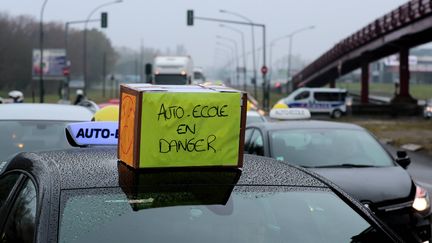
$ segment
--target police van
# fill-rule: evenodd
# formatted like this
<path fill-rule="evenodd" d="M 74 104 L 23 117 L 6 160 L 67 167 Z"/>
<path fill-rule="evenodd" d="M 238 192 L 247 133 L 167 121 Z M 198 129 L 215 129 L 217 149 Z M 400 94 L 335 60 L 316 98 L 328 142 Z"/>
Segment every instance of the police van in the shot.
<path fill-rule="evenodd" d="M 347 99 L 347 90 L 343 89 L 335 88 L 300 88 L 291 93 L 290 95 L 285 98 L 280 100 L 278 103 L 282 103 L 286 104 L 290 108 L 304 108 L 308 109 L 312 113 L 325 113 L 329 114 L 332 118 L 338 118 L 347 112 L 346 97 Z"/>

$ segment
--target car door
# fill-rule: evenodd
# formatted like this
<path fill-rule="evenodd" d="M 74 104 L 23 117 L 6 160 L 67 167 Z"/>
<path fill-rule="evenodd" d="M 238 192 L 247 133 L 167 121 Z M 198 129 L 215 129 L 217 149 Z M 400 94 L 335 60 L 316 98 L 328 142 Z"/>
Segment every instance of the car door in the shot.
<path fill-rule="evenodd" d="M 5 219 L 7 215 L 5 215 L 8 210 L 8 206 L 10 206 L 11 205 L 10 201 L 12 200 L 13 196 L 14 189 L 18 186 L 18 182 L 20 178 L 20 174 L 18 173 L 10 173 L 6 175 L 5 175 L 0 178 L 0 229 L 1 229 Z"/>
<path fill-rule="evenodd" d="M 310 99 L 310 91 L 306 90 L 307 91 L 304 91 L 295 96 L 294 99 L 291 103 L 287 104 L 290 108 L 305 108 L 309 109 L 311 108 Z"/>
<path fill-rule="evenodd" d="M 252 135 L 254 130 L 254 128 L 247 128 L 245 131 L 245 138 L 244 147 L 244 151 L 246 154 L 249 149 L 251 142 Z"/>
<path fill-rule="evenodd" d="M 0 201 L 1 199 L 0 213 L 1 217 L 0 222 L 0 243 L 18 242 L 29 243 L 34 242 L 36 225 L 37 197 L 36 187 L 32 180 L 27 176 L 21 173 L 10 173 L 0 178 Z"/>
<path fill-rule="evenodd" d="M 330 112 L 334 109 L 338 109 L 342 111 L 346 111 L 340 107 L 345 104 L 344 103 L 345 98 L 343 97 L 343 93 L 335 92 L 330 92 L 318 91 L 314 93 L 314 99 L 316 102 L 316 109 L 318 109 L 317 113 L 318 112 L 328 113 Z"/>
<path fill-rule="evenodd" d="M 311 98 L 313 101 L 313 108 L 310 110 L 316 113 L 325 113 L 330 112 L 331 104 L 329 101 L 329 96 L 331 93 L 319 91 L 315 91 L 313 94 L 313 97 Z"/>

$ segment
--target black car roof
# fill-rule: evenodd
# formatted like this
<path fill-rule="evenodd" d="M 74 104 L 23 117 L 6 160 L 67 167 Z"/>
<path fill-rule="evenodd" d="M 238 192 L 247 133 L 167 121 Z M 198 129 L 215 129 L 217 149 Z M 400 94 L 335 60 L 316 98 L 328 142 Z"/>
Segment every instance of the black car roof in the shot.
<path fill-rule="evenodd" d="M 43 190 L 48 202 L 54 197 L 59 197 L 58 190 L 117 187 L 121 187 L 119 180 L 123 177 L 122 184 L 129 184 L 124 182 L 129 180 L 133 181 L 138 178 L 129 178 L 130 173 L 123 173 L 126 166 L 121 162 L 117 162 L 117 148 L 100 147 L 98 148 L 77 148 L 65 150 L 45 152 L 24 152 L 17 155 L 5 166 L 0 175 L 13 171 L 23 171 L 32 175 L 38 185 L 39 190 Z M 243 168 L 237 183 L 225 184 L 224 185 L 243 185 L 260 187 L 265 186 L 270 190 L 277 190 L 278 186 L 284 186 L 297 187 L 300 191 L 310 187 L 316 190 L 331 190 L 347 202 L 348 201 L 364 214 L 368 215 L 369 219 L 379 224 L 371 215 L 369 211 L 330 181 L 306 169 L 286 164 L 275 159 L 252 155 L 244 155 Z M 170 185 L 174 181 L 170 177 L 177 170 L 161 170 L 146 172 L 147 176 L 156 173 L 156 180 L 148 180 L 155 185 Z M 220 171 L 210 175 L 211 170 L 192 169 L 188 172 L 182 171 L 182 178 L 187 182 L 180 185 L 192 185 L 193 181 L 187 178 L 190 172 L 195 174 L 203 172 L 205 177 L 218 180 L 216 177 Z M 208 185 L 222 185 L 218 182 Z M 122 174 L 118 173 L 122 169 Z M 165 174 L 167 179 L 165 182 Z"/>
<path fill-rule="evenodd" d="M 271 130 L 294 129 L 320 129 L 318 128 L 327 129 L 345 129 L 360 130 L 364 130 L 363 128 L 357 125 L 348 123 L 338 122 L 334 122 L 315 120 L 292 120 L 288 121 L 272 121 L 264 123 L 256 123 L 252 125 L 255 127 L 259 127 L 267 130 Z"/>
<path fill-rule="evenodd" d="M 42 175 L 46 175 L 48 170 L 49 174 L 58 178 L 60 189 L 90 188 L 109 187 L 115 187 L 119 186 L 119 169 L 123 164 L 117 161 L 117 152 L 116 148 L 106 148 L 82 148 L 48 152 L 30 153 L 22 153 L 16 156 L 6 167 L 4 171 L 14 170 L 15 169 L 28 171 L 39 181 L 45 180 Z M 328 188 L 329 186 L 319 179 L 310 174 L 303 169 L 282 163 L 274 159 L 250 155 L 244 155 L 244 161 L 242 173 L 236 185 L 278 185 L 320 187 Z M 162 173 L 173 173 L 169 170 L 158 170 Z M 197 172 L 197 168 L 192 171 Z"/>

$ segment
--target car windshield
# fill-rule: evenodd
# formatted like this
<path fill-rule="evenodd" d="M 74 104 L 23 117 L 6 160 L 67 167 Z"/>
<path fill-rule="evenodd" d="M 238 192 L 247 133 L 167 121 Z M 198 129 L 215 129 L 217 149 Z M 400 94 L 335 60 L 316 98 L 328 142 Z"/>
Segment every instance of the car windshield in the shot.
<path fill-rule="evenodd" d="M 62 121 L 0 121 L 0 133 L 2 137 L 0 141 L 0 161 L 4 161 L 11 157 L 16 153 L 21 152 L 52 150 L 69 148 L 71 147 L 66 140 L 65 131 L 66 124 L 70 122 Z"/>
<path fill-rule="evenodd" d="M 62 207 L 59 234 L 59 242 L 191 242 L 366 242 L 379 236 L 379 242 L 388 242 L 387 238 L 378 230 L 373 229 L 370 224 L 331 191 L 322 189 L 303 188 L 275 187 L 235 187 L 233 191 L 220 190 L 220 187 L 204 186 L 188 186 L 172 188 L 168 186 L 159 188 L 144 188 L 134 194 L 132 188 L 128 188 L 129 193 L 124 193 L 121 188 L 67 190 L 62 192 L 61 203 Z"/>
<path fill-rule="evenodd" d="M 376 167 L 395 166 L 391 158 L 382 147 L 370 134 L 365 131 L 359 130 L 337 129 L 291 129 L 289 130 L 278 130 L 270 133 L 270 138 L 271 156 L 276 159 L 286 161 L 298 165 L 306 167 L 323 167 L 342 166 L 365 167 L 369 166 Z"/>

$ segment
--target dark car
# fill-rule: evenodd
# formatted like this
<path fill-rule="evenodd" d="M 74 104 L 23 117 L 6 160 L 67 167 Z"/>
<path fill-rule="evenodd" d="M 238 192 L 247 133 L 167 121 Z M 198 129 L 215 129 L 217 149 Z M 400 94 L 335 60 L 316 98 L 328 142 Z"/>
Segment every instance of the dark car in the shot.
<path fill-rule="evenodd" d="M 50 152 L 22 153 L 6 164 L 0 175 L 0 242 L 400 242 L 398 238 L 369 211 L 326 180 L 318 178 L 310 172 L 264 157 L 245 155 L 242 169 L 191 169 L 135 170 L 116 160 L 116 148 L 90 148 Z"/>
<path fill-rule="evenodd" d="M 394 159 L 371 134 L 364 129 L 356 125 L 343 123 L 307 120 L 294 121 L 271 122 L 249 125 L 246 130 L 245 137 L 245 152 L 274 158 L 278 160 L 308 168 L 329 179 L 369 208 L 380 218 L 395 230 L 411 241 L 426 240 L 430 239 L 431 219 L 431 212 L 429 198 L 427 191 L 416 184 L 405 169 L 410 161 L 404 152 L 399 152 L 399 158 Z"/>

